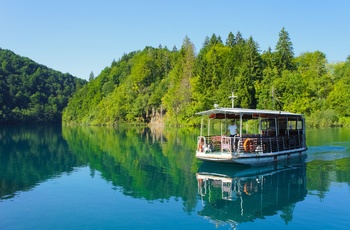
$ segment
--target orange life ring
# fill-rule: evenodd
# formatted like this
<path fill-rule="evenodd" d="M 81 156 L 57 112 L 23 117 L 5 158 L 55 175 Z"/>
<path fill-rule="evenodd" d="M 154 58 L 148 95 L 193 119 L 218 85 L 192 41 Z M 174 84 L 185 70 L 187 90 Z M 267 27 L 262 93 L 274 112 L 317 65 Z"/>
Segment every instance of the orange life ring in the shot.
<path fill-rule="evenodd" d="M 199 152 L 203 152 L 202 145 L 200 143 L 198 146 Z"/>
<path fill-rule="evenodd" d="M 204 150 L 205 141 L 203 137 L 201 137 L 198 141 L 198 148 L 199 152 L 203 152 Z"/>
<path fill-rule="evenodd" d="M 254 142 L 252 139 L 248 138 L 247 138 L 244 143 L 244 150 L 247 152 L 253 152 L 255 151 L 255 147 Z"/>
<path fill-rule="evenodd" d="M 248 194 L 246 195 L 251 195 L 252 193 L 251 194 L 252 188 L 252 183 L 250 182 L 249 188 L 247 184 L 249 182 L 246 182 L 244 186 L 244 193 Z"/>

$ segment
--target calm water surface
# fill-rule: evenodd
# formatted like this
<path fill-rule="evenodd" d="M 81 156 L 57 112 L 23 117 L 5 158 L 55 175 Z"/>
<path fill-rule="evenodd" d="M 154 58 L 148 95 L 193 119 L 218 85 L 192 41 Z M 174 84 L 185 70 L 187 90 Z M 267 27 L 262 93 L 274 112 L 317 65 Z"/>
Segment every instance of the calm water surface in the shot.
<path fill-rule="evenodd" d="M 350 129 L 320 129 L 307 131 L 308 154 L 307 158 L 281 164 L 262 167 L 242 167 L 202 163 L 194 158 L 197 130 L 183 129 L 165 131 L 136 127 L 122 128 L 34 126 L 1 126 L 0 131 L 0 229 L 187 229 L 349 229 L 350 199 Z"/>

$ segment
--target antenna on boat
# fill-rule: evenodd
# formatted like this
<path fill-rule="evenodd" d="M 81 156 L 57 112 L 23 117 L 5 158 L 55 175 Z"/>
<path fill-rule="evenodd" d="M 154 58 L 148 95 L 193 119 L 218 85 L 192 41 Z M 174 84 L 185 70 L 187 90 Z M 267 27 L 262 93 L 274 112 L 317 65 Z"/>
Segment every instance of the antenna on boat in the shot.
<path fill-rule="evenodd" d="M 234 98 L 237 98 L 237 96 L 235 96 L 233 91 L 232 90 L 232 95 L 227 98 L 230 98 L 232 102 L 232 108 L 234 108 Z"/>

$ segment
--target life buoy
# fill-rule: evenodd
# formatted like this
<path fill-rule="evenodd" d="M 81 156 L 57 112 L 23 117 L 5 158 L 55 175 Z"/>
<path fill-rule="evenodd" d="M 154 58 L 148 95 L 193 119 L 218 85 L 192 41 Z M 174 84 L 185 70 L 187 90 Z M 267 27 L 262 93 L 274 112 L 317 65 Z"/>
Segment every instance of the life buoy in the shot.
<path fill-rule="evenodd" d="M 198 142 L 198 148 L 199 152 L 203 152 L 204 150 L 205 140 L 203 137 L 199 139 Z"/>
<path fill-rule="evenodd" d="M 244 145 L 244 150 L 247 152 L 253 152 L 255 151 L 255 147 L 254 142 L 252 139 L 249 138 L 245 140 Z"/>
<path fill-rule="evenodd" d="M 246 195 L 251 195 L 252 193 L 251 194 L 252 188 L 252 183 L 250 182 L 249 188 L 247 184 L 249 182 L 246 182 L 244 186 L 244 193 L 248 194 Z"/>
<path fill-rule="evenodd" d="M 199 144 L 198 147 L 199 152 L 203 152 L 203 145 Z"/>

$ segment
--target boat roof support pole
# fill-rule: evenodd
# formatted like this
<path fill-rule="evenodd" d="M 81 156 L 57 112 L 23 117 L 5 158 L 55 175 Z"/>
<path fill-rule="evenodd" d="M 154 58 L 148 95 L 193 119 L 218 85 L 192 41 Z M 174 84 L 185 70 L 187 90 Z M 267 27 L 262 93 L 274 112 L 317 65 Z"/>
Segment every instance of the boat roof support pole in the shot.
<path fill-rule="evenodd" d="M 201 122 L 200 135 L 201 137 L 203 134 L 203 115 L 201 118 Z"/>
<path fill-rule="evenodd" d="M 220 132 L 221 136 L 223 132 L 222 124 L 222 121 L 220 119 Z"/>
<path fill-rule="evenodd" d="M 240 137 L 242 137 L 242 132 L 243 124 L 242 119 L 243 115 L 244 114 L 240 113 Z"/>
<path fill-rule="evenodd" d="M 261 137 L 262 135 L 262 126 L 261 122 L 262 124 L 260 115 L 259 113 L 258 123 L 259 121 L 259 125 L 258 129 L 259 127 L 259 133 Z"/>
<path fill-rule="evenodd" d="M 276 116 L 275 119 L 275 128 L 276 138 L 278 135 L 278 127 L 277 124 L 278 126 L 277 118 Z"/>
<path fill-rule="evenodd" d="M 210 136 L 210 119 L 208 119 L 208 136 Z"/>
<path fill-rule="evenodd" d="M 296 122 L 296 130 L 299 130 L 299 117 L 297 117 Z"/>

